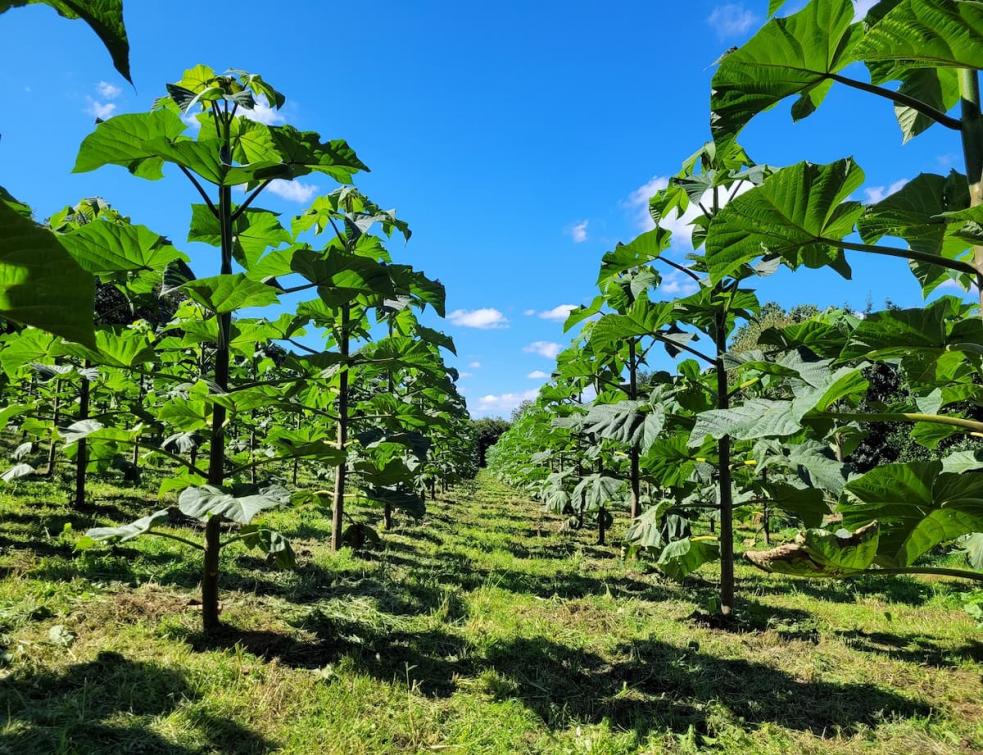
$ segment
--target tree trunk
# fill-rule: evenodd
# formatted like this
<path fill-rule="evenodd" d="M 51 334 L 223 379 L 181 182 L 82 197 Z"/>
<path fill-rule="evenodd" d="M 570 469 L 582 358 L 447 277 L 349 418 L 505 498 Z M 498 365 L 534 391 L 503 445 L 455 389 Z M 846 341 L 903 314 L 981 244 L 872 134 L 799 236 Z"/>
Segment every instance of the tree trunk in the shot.
<path fill-rule="evenodd" d="M 82 510 L 87 508 L 85 499 L 86 493 L 86 474 L 88 458 L 87 439 L 79 440 L 77 446 L 74 503 L 75 508 Z M 89 418 L 90 393 L 90 381 L 83 375 L 81 379 L 79 395 L 79 406 L 77 420 L 84 420 Z M 85 360 L 83 367 L 88 368 L 90 363 Z"/>
<path fill-rule="evenodd" d="M 719 491 L 721 579 L 720 584 L 720 611 L 723 616 L 728 617 L 734 613 L 734 565 L 732 491 L 730 462 L 731 448 L 731 440 L 729 436 L 725 436 L 718 441 L 718 451 L 719 467 L 718 473 Z M 726 326 L 726 314 L 722 311 L 716 315 L 715 339 L 716 345 L 717 409 L 727 410 L 730 405 L 727 372 L 722 358 L 727 349 Z"/>
<path fill-rule="evenodd" d="M 605 534 L 606 530 L 605 525 L 605 509 L 601 507 L 598 513 L 598 539 L 597 544 L 603 546 L 606 544 L 605 539 Z"/>
<path fill-rule="evenodd" d="M 55 380 L 55 394 L 53 404 L 53 427 L 51 439 L 48 450 L 47 465 L 45 474 L 50 477 L 54 476 L 57 457 L 56 453 L 57 443 L 57 428 L 60 417 L 60 380 Z"/>
<path fill-rule="evenodd" d="M 961 132 L 966 171 L 969 183 L 971 208 L 983 205 L 983 115 L 981 115 L 981 101 L 978 71 L 970 69 L 961 69 L 959 73 L 962 127 Z M 977 284 L 982 317 L 983 315 L 983 245 L 974 247 L 974 265 L 977 269 Z"/>
<path fill-rule="evenodd" d="M 633 520 L 640 515 L 640 485 L 639 452 L 638 444 L 634 443 L 630 449 L 630 485 L 631 489 L 630 502 L 630 515 Z M 638 398 L 637 377 L 637 359 L 635 339 L 630 339 L 629 344 L 629 399 L 635 402 Z"/>
<path fill-rule="evenodd" d="M 131 453 L 131 462 L 134 468 L 135 472 L 139 472 L 139 461 L 140 447 L 138 443 L 135 442 Z M 145 391 L 143 375 L 138 376 L 138 391 L 137 408 L 141 407 Z"/>
<path fill-rule="evenodd" d="M 206 522 L 202 580 L 202 615 L 203 629 L 206 634 L 212 633 L 219 628 L 219 569 L 221 516 L 213 516 Z M 210 436 L 208 479 L 210 485 L 221 487 L 224 482 L 226 408 L 216 403 L 213 407 L 213 418 Z M 221 275 L 232 274 L 232 210 L 231 187 L 224 186 L 219 189 L 219 213 L 221 249 Z M 231 313 L 224 313 L 218 317 L 219 330 L 218 342 L 215 354 L 214 381 L 221 391 L 227 391 L 229 386 L 229 342 L 231 327 Z M 226 142 L 222 149 L 222 161 L 228 163 L 232 161 L 226 132 Z"/>
<path fill-rule="evenodd" d="M 337 443 L 340 450 L 345 453 L 347 446 L 348 416 L 348 374 L 350 304 L 345 303 L 342 307 L 340 340 L 339 347 L 343 362 L 339 378 L 338 422 L 337 431 Z M 347 468 L 347 462 L 343 461 L 339 466 L 336 473 L 333 506 L 332 531 L 332 548 L 335 552 L 341 548 L 344 511 L 344 499 Z"/>

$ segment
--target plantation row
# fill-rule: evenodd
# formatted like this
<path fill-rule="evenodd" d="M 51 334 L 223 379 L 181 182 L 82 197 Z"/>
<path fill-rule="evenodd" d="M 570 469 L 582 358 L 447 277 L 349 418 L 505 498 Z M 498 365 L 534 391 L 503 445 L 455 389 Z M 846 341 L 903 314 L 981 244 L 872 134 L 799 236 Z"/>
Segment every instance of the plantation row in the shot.
<path fill-rule="evenodd" d="M 938 296 L 923 307 L 857 313 L 836 309 L 776 317 L 773 308 L 764 310 L 752 287 L 755 280 L 784 268 L 802 275 L 827 266 L 849 280 L 853 255 L 885 255 L 909 266 L 927 298 L 941 289 L 979 292 L 983 274 L 983 127 L 978 72 L 983 66 L 983 3 L 978 0 L 881 0 L 858 22 L 850 0 L 813 0 L 789 17 L 772 17 L 744 46 L 725 53 L 712 80 L 711 141 L 696 151 L 648 205 L 655 228 L 602 256 L 594 301 L 571 312 L 565 329 L 581 326 L 571 345 L 558 356 L 552 380 L 489 452 L 490 466 L 500 478 L 531 492 L 576 528 L 595 521 L 601 543 L 614 513 L 627 509 L 629 550 L 650 554 L 663 574 L 680 579 L 709 562 L 720 561 L 719 613 L 726 618 L 734 612 L 734 520 L 755 522 L 769 539 L 772 522 L 801 529 L 795 539 L 745 556 L 760 569 L 808 577 L 846 577 L 864 574 L 937 573 L 983 581 L 983 311 L 960 295 Z M 852 199 L 865 180 L 854 159 L 779 168 L 754 162 L 737 141 L 743 128 L 763 111 L 794 97 L 793 120 L 815 112 L 833 86 L 853 88 L 892 105 L 905 142 L 932 128 L 951 130 L 965 157 L 965 173 L 921 174 L 881 201 L 863 204 Z M 658 223 L 691 212 L 693 253 L 682 263 L 668 254 L 672 234 Z M 655 298 L 664 272 L 689 277 L 697 291 L 674 299 Z M 878 453 L 878 440 L 901 433 L 912 443 L 900 459 Z M 970 563 L 934 563 L 954 543 Z M 672 372 L 650 370 L 663 353 L 677 362 Z M 771 0 L 770 16 L 785 3 Z"/>
<path fill-rule="evenodd" d="M 344 505 L 354 499 L 375 504 L 386 528 L 398 512 L 418 518 L 436 488 L 473 475 L 475 464 L 469 418 L 441 351 L 455 349 L 449 337 L 420 323 L 419 314 L 428 308 L 444 316 L 444 286 L 408 265 L 394 262 L 385 244 L 393 234 L 410 239 L 409 225 L 352 186 L 353 176 L 368 169 L 346 142 L 284 125 L 268 125 L 249 118 L 258 103 L 280 110 L 286 98 L 259 75 L 234 69 L 220 75 L 201 64 L 186 71 L 146 113 L 120 115 L 98 123 L 79 149 L 75 173 L 119 165 L 139 179 L 184 182 L 191 202 L 188 241 L 214 246 L 220 274 L 202 276 L 197 268 L 211 268 L 101 199 L 84 199 L 37 225 L 29 208 L 0 189 L 0 314 L 10 323 L 0 341 L 4 436 L 17 438 L 3 481 L 58 474 L 67 464 L 74 468 L 74 504 L 97 515 L 85 488 L 90 475 L 120 475 L 135 484 L 146 466 L 163 473 L 160 498 L 177 497 L 176 511 L 164 507 L 128 524 L 90 529 L 80 548 L 152 534 L 172 538 L 202 551 L 202 617 L 206 632 L 219 626 L 219 557 L 222 547 L 240 542 L 287 568 L 295 560 L 288 540 L 262 523 L 262 512 L 283 505 L 331 508 L 333 549 L 378 538 L 372 522 L 351 520 Z M 339 186 L 288 221 L 258 204 L 273 179 L 292 179 L 312 173 L 335 180 Z M 120 72 L 129 79 L 121 2 L 77 3 L 47 2 L 67 18 L 82 16 L 105 41 Z M 171 526 L 184 520 L 201 523 L 202 542 Z M 297 485 L 301 465 L 306 479 L 322 480 L 322 486 Z"/>

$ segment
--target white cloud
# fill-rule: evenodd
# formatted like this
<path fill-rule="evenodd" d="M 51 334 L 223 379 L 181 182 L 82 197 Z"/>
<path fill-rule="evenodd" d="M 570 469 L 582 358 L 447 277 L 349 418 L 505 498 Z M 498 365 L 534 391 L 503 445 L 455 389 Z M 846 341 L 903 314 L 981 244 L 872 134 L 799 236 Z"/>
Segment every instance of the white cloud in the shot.
<path fill-rule="evenodd" d="M 864 189 L 867 200 L 867 202 L 872 204 L 882 201 L 887 197 L 903 188 L 907 183 L 909 179 L 900 179 L 887 186 L 880 186 L 868 187 Z"/>
<path fill-rule="evenodd" d="M 309 202 L 320 189 L 315 185 L 305 183 L 295 179 L 291 180 L 275 179 L 268 185 L 268 190 L 272 193 L 286 200 L 301 203 Z"/>
<path fill-rule="evenodd" d="M 459 372 L 459 379 L 468 379 L 473 377 L 473 373 L 464 371 L 465 372 Z"/>
<path fill-rule="evenodd" d="M 854 22 L 864 18 L 872 7 L 877 4 L 880 0 L 854 0 L 855 7 Z"/>
<path fill-rule="evenodd" d="M 112 100 L 118 98 L 122 93 L 122 89 L 119 87 L 104 81 L 100 81 L 96 86 L 98 92 L 101 97 L 106 100 Z"/>
<path fill-rule="evenodd" d="M 273 125 L 285 122 L 284 116 L 279 113 L 279 111 L 270 106 L 265 98 L 261 97 L 256 99 L 255 105 L 253 109 L 246 109 L 244 108 L 240 111 L 245 118 L 267 125 Z"/>
<path fill-rule="evenodd" d="M 550 376 L 547 373 L 541 370 L 534 370 L 527 375 L 527 378 L 532 379 L 546 379 Z"/>
<path fill-rule="evenodd" d="M 667 188 L 669 181 L 668 177 L 655 176 L 638 188 L 633 191 L 624 204 L 633 211 L 635 221 L 637 226 L 643 230 L 651 230 L 655 226 L 648 211 L 649 199 L 657 192 Z"/>
<path fill-rule="evenodd" d="M 508 327 L 508 321 L 502 312 L 494 308 L 481 308 L 473 310 L 458 309 L 449 313 L 448 318 L 452 324 L 464 327 L 480 329 L 496 329 Z"/>
<path fill-rule="evenodd" d="M 516 393 L 489 394 L 479 397 L 477 401 L 476 413 L 482 415 L 501 414 L 510 413 L 525 401 L 535 400 L 538 395 L 538 388 Z"/>
<path fill-rule="evenodd" d="M 714 8 L 707 20 L 708 24 L 714 29 L 720 39 L 740 36 L 747 33 L 757 21 L 757 17 L 740 3 L 726 3 Z"/>
<path fill-rule="evenodd" d="M 87 96 L 86 99 L 87 104 L 84 112 L 97 119 L 104 120 L 112 116 L 117 108 L 116 103 L 98 101 L 91 97 Z"/>
<path fill-rule="evenodd" d="M 197 118 L 195 113 L 181 113 L 181 119 L 187 126 L 196 131 L 201 128 L 201 123 Z"/>
<path fill-rule="evenodd" d="M 667 295 L 675 297 L 683 296 L 687 296 L 697 291 L 699 287 L 696 281 L 689 276 L 679 271 L 673 269 L 668 274 L 664 275 L 658 291 Z"/>
<path fill-rule="evenodd" d="M 536 341 L 524 346 L 523 351 L 527 353 L 533 353 L 549 359 L 555 359 L 563 347 L 559 344 L 554 342 L 540 341 Z"/>
<path fill-rule="evenodd" d="M 669 178 L 656 176 L 632 192 L 624 203 L 634 214 L 637 227 L 642 231 L 652 230 L 655 226 L 648 210 L 648 204 L 651 196 L 667 187 L 669 182 Z M 686 211 L 680 216 L 676 211 L 661 219 L 659 225 L 672 233 L 673 245 L 687 249 L 692 249 L 692 221 L 702 213 L 699 204 L 691 202 Z M 732 196 L 738 196 L 753 188 L 751 182 L 741 182 Z M 721 208 L 731 200 L 731 192 L 720 192 L 718 201 Z M 707 208 L 712 200 L 712 191 L 707 191 L 701 198 L 701 203 Z"/>
<path fill-rule="evenodd" d="M 468 363 L 468 367 L 471 369 L 477 369 L 481 368 L 481 363 L 478 361 L 472 361 Z"/>
<path fill-rule="evenodd" d="M 523 312 L 527 316 L 536 316 L 541 319 L 560 322 L 564 322 L 567 318 L 570 312 L 577 308 L 577 305 L 569 304 L 561 304 L 551 309 L 537 312 L 535 309 L 528 309 Z"/>
<path fill-rule="evenodd" d="M 588 230 L 589 220 L 584 219 L 571 226 L 567 231 L 575 243 L 582 243 L 588 240 Z"/>

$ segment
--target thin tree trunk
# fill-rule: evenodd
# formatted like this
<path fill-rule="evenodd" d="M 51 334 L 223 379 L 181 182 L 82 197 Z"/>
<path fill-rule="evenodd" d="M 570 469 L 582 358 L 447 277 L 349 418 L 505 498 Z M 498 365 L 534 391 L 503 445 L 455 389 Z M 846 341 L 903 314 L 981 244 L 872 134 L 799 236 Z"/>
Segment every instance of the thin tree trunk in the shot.
<path fill-rule="evenodd" d="M 136 472 L 140 471 L 139 470 L 140 446 L 135 443 L 132 450 L 131 462 Z M 145 392 L 144 379 L 142 374 L 138 378 L 138 393 L 137 406 L 139 407 L 142 403 Z"/>
<path fill-rule="evenodd" d="M 630 504 L 630 515 L 633 520 L 640 515 L 640 487 L 639 448 L 635 442 L 630 449 L 630 485 L 631 489 Z M 637 375 L 637 359 L 635 338 L 629 340 L 629 397 L 633 402 L 638 398 Z"/>
<path fill-rule="evenodd" d="M 88 458 L 87 440 L 84 438 L 78 441 L 76 460 L 76 474 L 74 500 L 75 508 L 84 510 L 86 506 L 86 474 Z M 83 374 L 80 382 L 78 420 L 84 420 L 89 418 L 90 395 L 90 381 Z M 86 359 L 82 368 L 89 368 L 89 363 Z"/>
<path fill-rule="evenodd" d="M 60 380 L 55 380 L 55 394 L 53 404 L 53 427 L 51 439 L 48 450 L 46 476 L 54 476 L 57 457 L 56 453 L 57 445 L 57 428 L 60 417 Z"/>
<path fill-rule="evenodd" d="M 337 443 L 343 455 L 347 448 L 348 416 L 348 372 L 350 303 L 342 305 L 340 341 L 339 347 L 343 362 L 339 378 L 339 387 Z M 344 499 L 347 470 L 347 462 L 342 461 L 336 472 L 333 506 L 332 531 L 332 549 L 336 551 L 341 548 L 344 511 Z"/>
<path fill-rule="evenodd" d="M 206 522 L 202 582 L 202 617 L 204 633 L 211 633 L 219 628 L 219 569 L 221 516 L 213 516 Z M 210 436 L 208 480 L 211 485 L 221 487 L 224 481 L 226 408 L 216 403 L 213 407 L 213 418 Z M 221 275 L 232 274 L 232 210 L 231 187 L 225 186 L 219 188 L 219 217 L 221 236 Z M 229 386 L 229 342 L 231 327 L 231 313 L 224 313 L 218 317 L 219 329 L 218 342 L 215 354 L 214 381 L 221 391 L 227 391 Z M 231 163 L 231 158 L 226 125 L 226 137 L 221 156 L 224 163 Z"/>
<path fill-rule="evenodd" d="M 723 616 L 728 617 L 734 613 L 734 565 L 733 532 L 732 488 L 730 462 L 731 450 L 731 440 L 729 436 L 724 436 L 718 442 L 718 452 L 719 466 L 718 475 L 719 489 L 721 578 L 720 585 L 720 611 Z M 727 374 L 723 358 L 727 348 L 726 335 L 726 314 L 722 311 L 717 313 L 715 332 L 716 349 L 717 409 L 724 410 L 729 409 L 729 394 Z"/>
<path fill-rule="evenodd" d="M 599 508 L 598 517 L 598 539 L 597 544 L 602 546 L 606 544 L 605 539 L 605 534 L 606 530 L 605 525 L 605 510 L 603 506 Z"/>
<path fill-rule="evenodd" d="M 961 101 L 962 143 L 970 192 L 970 206 L 975 207 L 983 204 L 983 115 L 981 115 L 981 99 L 978 72 L 971 69 L 960 69 L 959 74 Z M 983 245 L 974 247 L 974 265 L 977 269 L 977 284 L 982 316 L 983 316 Z"/>

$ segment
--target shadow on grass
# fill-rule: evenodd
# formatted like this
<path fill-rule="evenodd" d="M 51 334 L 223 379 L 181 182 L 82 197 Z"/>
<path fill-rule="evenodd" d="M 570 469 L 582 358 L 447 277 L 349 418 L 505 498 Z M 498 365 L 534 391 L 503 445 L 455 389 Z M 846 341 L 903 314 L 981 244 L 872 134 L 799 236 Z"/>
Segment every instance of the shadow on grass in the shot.
<path fill-rule="evenodd" d="M 759 595 L 775 595 L 786 596 L 792 592 L 798 592 L 813 598 L 830 602 L 845 603 L 854 603 L 860 598 L 875 596 L 883 598 L 888 603 L 921 606 L 936 594 L 933 585 L 903 576 L 891 576 L 889 577 L 867 577 L 844 580 L 795 579 L 783 584 L 753 582 L 744 578 L 748 590 Z"/>
<path fill-rule="evenodd" d="M 315 614 L 303 624 L 307 640 L 273 632 L 241 632 L 228 627 L 221 636 L 206 640 L 198 634 L 185 638 L 199 649 L 240 646 L 250 652 L 298 668 L 317 669 L 339 664 L 387 683 L 403 683 L 424 695 L 443 699 L 453 694 L 464 680 L 482 679 L 491 694 L 499 700 L 517 700 L 535 713 L 550 730 L 564 730 L 576 725 L 606 722 L 617 728 L 636 732 L 640 743 L 652 731 L 686 732 L 692 727 L 701 734 L 712 734 L 710 716 L 719 721 L 721 712 L 750 729 L 771 724 L 824 737 L 835 731 L 849 735 L 893 717 L 925 717 L 932 711 L 925 703 L 883 690 L 875 685 L 802 680 L 766 664 L 724 658 L 650 639 L 616 647 L 608 660 L 590 650 L 569 646 L 543 637 L 500 640 L 484 650 L 455 635 L 438 629 L 408 632 Z"/>
<path fill-rule="evenodd" d="M 652 640 L 617 647 L 614 654 L 624 659 L 612 663 L 589 651 L 565 646 L 545 638 L 519 639 L 496 644 L 487 652 L 487 662 L 500 678 L 496 697 L 520 699 L 552 729 L 563 729 L 577 723 L 598 723 L 605 720 L 620 728 L 637 731 L 640 740 L 655 729 L 668 729 L 681 734 L 693 726 L 702 734 L 710 733 L 707 720 L 709 709 L 720 707 L 749 727 L 773 724 L 822 736 L 838 730 L 848 734 L 892 716 L 926 716 L 931 710 L 926 704 L 884 691 L 874 685 L 803 681 L 770 666 L 737 659 L 726 659 Z"/>
<path fill-rule="evenodd" d="M 90 753 L 140 752 L 145 753 L 197 753 L 205 751 L 228 751 L 229 742 L 235 742 L 236 752 L 247 753 L 273 752 L 274 746 L 258 734 L 231 721 L 196 712 L 194 719 L 194 746 L 182 747 L 166 740 L 148 727 L 155 717 L 165 715 L 199 697 L 182 673 L 150 663 L 134 662 L 115 652 L 102 652 L 92 662 L 75 664 L 58 673 L 14 674 L 0 685 L 0 709 L 4 709 L 6 725 L 0 736 L 0 751 L 23 753 L 71 752 Z"/>
<path fill-rule="evenodd" d="M 926 637 L 915 634 L 904 635 L 884 632 L 868 632 L 861 630 L 840 630 L 836 632 L 849 647 L 862 652 L 878 654 L 897 660 L 943 668 L 956 668 L 964 665 L 966 660 L 983 662 L 983 642 L 972 640 L 957 648 L 949 648 L 942 646 Z"/>

